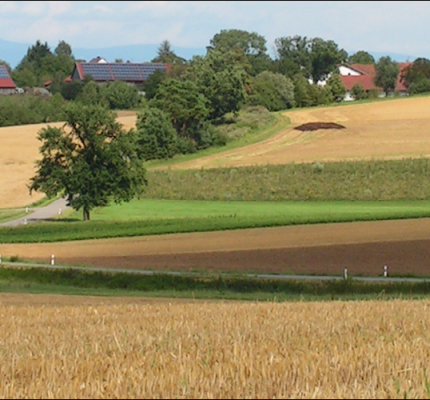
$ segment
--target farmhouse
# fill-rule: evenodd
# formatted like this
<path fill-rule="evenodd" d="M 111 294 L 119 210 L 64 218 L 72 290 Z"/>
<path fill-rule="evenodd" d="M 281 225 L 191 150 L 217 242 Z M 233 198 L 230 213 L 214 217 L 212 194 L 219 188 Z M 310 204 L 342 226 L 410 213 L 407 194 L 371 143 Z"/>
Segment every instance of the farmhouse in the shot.
<path fill-rule="evenodd" d="M 11 78 L 7 69 L 5 65 L 0 65 L 0 95 L 6 95 L 15 94 L 17 91 L 17 87 Z"/>
<path fill-rule="evenodd" d="M 81 80 L 90 77 L 99 83 L 119 81 L 136 84 L 140 84 L 147 80 L 151 75 L 157 71 L 162 71 L 167 72 L 171 69 L 169 64 L 145 63 L 109 63 L 102 59 L 97 60 L 88 63 L 76 62 L 71 78 L 72 81 Z"/>
<path fill-rule="evenodd" d="M 339 71 L 342 82 L 347 91 L 344 101 L 350 101 L 354 100 L 351 94 L 352 89 L 355 84 L 361 84 L 366 92 L 375 89 L 381 91 L 380 97 L 384 97 L 385 95 L 382 90 L 375 85 L 374 80 L 376 73 L 375 65 L 353 64 L 344 64 L 339 66 Z M 407 89 L 401 81 L 402 72 L 411 63 L 399 63 L 400 71 L 395 90 L 402 96 L 407 96 Z"/>

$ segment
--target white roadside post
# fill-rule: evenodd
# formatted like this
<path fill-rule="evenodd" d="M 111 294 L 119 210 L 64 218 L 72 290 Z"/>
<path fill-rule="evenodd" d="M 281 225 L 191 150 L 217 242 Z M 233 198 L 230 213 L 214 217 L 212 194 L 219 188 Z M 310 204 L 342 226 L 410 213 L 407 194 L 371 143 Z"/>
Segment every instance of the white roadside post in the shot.
<path fill-rule="evenodd" d="M 383 273 L 384 277 L 388 277 L 388 265 L 387 267 L 385 264 Z"/>
<path fill-rule="evenodd" d="M 0 253 L 0 266 L 2 263 L 2 258 Z"/>
<path fill-rule="evenodd" d="M 26 214 L 30 213 L 29 212 L 29 208 L 27 206 L 26 208 Z"/>
<path fill-rule="evenodd" d="M 54 266 L 55 264 L 55 255 L 52 255 L 51 258 L 51 265 Z"/>
<path fill-rule="evenodd" d="M 60 207 L 59 212 L 58 214 L 61 215 L 62 213 L 62 209 Z"/>
<path fill-rule="evenodd" d="M 344 274 L 344 279 L 347 280 L 348 278 L 348 271 L 345 267 Z"/>
<path fill-rule="evenodd" d="M 28 223 L 28 221 L 26 217 L 24 220 L 24 225 L 27 225 Z"/>

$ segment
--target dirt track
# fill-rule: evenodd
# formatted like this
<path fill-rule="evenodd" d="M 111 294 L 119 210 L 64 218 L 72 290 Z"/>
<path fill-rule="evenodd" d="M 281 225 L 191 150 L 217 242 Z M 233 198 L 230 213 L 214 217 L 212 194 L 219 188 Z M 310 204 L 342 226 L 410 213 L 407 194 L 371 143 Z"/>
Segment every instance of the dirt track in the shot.
<path fill-rule="evenodd" d="M 214 272 L 229 271 L 272 273 L 319 273 L 340 275 L 346 267 L 351 274 L 376 276 L 381 274 L 384 265 L 388 265 L 392 274 L 408 273 L 419 276 L 430 275 L 430 219 L 415 220 L 349 223 L 289 227 L 195 234 L 171 235 L 140 238 L 104 240 L 82 242 L 35 245 L 0 245 L 0 254 L 7 256 L 17 255 L 23 258 L 49 263 L 53 253 L 58 264 L 98 266 L 114 268 L 159 270 L 209 270 Z"/>

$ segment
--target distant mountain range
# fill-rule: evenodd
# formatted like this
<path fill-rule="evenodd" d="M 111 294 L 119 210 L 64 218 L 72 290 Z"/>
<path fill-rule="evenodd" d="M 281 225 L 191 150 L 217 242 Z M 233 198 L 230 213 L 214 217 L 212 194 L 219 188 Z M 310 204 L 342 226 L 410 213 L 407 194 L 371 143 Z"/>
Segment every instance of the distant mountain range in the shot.
<path fill-rule="evenodd" d="M 127 61 L 139 63 L 145 62 L 149 62 L 156 57 L 159 46 L 158 43 L 153 45 L 130 45 L 91 49 L 73 48 L 73 53 L 76 59 L 80 59 L 88 61 L 99 56 L 113 63 L 117 59 L 121 59 L 125 62 Z M 4 60 L 10 64 L 12 68 L 15 68 L 27 53 L 28 48 L 34 44 L 26 44 L 10 42 L 0 39 L 0 60 Z M 179 57 L 189 60 L 195 55 L 206 55 L 206 48 L 190 48 L 176 47 L 172 45 L 172 48 Z M 398 62 L 413 61 L 418 57 L 415 56 L 391 53 L 378 53 L 369 51 L 377 61 L 381 56 L 389 56 Z"/>

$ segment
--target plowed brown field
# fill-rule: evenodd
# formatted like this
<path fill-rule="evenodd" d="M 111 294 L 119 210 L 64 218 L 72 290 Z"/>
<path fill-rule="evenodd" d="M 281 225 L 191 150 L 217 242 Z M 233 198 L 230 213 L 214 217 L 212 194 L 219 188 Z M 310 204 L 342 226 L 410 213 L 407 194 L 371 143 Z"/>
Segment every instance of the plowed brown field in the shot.
<path fill-rule="evenodd" d="M 388 265 L 391 273 L 408 273 L 416 275 L 430 275 L 430 220 L 413 220 L 364 223 L 320 225 L 183 235 L 41 245 L 0 245 L 0 254 L 7 256 L 17 255 L 39 261 L 49 262 L 52 254 L 56 255 L 58 263 L 65 264 L 148 269 L 273 272 L 341 274 L 346 267 L 352 274 L 380 275 L 384 265 Z M 262 164 L 374 158 L 390 158 L 430 156 L 430 98 L 411 98 L 377 103 L 287 112 L 293 125 L 263 142 L 201 159 L 180 164 L 172 168 L 206 168 Z M 27 204 L 34 199 L 29 200 L 25 186 L 32 173 L 33 162 L 38 156 L 36 134 L 41 126 L 0 129 L 0 163 L 2 170 L 1 178 L 3 189 L 0 193 L 0 208 Z M 341 123 L 346 129 L 302 133 L 294 130 L 295 125 L 316 121 Z M 122 117 L 121 122 L 129 126 L 134 123 L 134 116 Z"/>
<path fill-rule="evenodd" d="M 0 254 L 8 257 L 17 255 L 23 258 L 46 263 L 50 262 L 53 253 L 58 263 L 64 265 L 82 265 L 125 269 L 230 272 L 291 273 L 342 274 L 346 267 L 351 274 L 375 276 L 381 275 L 384 265 L 388 265 L 390 274 L 410 274 L 418 276 L 430 275 L 430 219 L 416 220 L 368 222 L 299 226 L 276 228 L 145 237 L 141 238 L 115 239 L 66 243 L 26 245 L 0 245 Z"/>

